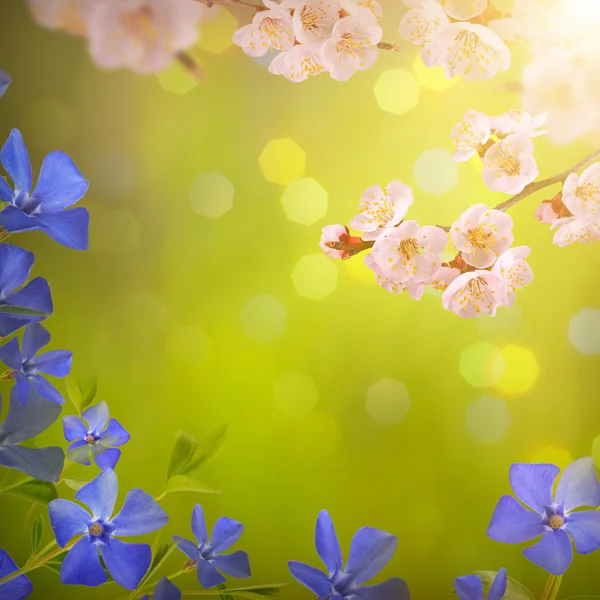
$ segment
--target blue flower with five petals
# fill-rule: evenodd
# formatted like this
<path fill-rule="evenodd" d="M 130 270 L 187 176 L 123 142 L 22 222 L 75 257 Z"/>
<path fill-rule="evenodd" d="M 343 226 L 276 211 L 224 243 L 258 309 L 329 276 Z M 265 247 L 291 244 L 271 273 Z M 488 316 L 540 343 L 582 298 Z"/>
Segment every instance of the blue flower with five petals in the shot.
<path fill-rule="evenodd" d="M 48 154 L 43 161 L 36 188 L 32 191 L 32 171 L 28 153 L 19 129 L 13 129 L 1 152 L 1 163 L 12 180 L 14 189 L 0 176 L 0 201 L 10 203 L 0 213 L 0 225 L 9 232 L 16 233 L 33 230 L 42 230 L 53 239 L 59 243 L 73 249 L 84 250 L 88 247 L 89 214 L 87 209 L 81 207 L 69 210 L 65 210 L 80 200 L 88 190 L 89 185 L 67 154 L 57 151 Z"/>
<path fill-rule="evenodd" d="M 58 544 L 63 548 L 74 536 L 83 535 L 69 551 L 61 565 L 60 580 L 65 584 L 97 586 L 107 582 L 107 575 L 100 561 L 100 552 L 107 570 L 117 583 L 130 590 L 135 589 L 149 568 L 152 558 L 150 545 L 121 542 L 120 537 L 138 536 L 162 528 L 169 520 L 165 512 L 152 497 L 139 489 L 132 490 L 128 493 L 121 511 L 111 519 L 117 496 L 117 476 L 113 470 L 105 470 L 93 480 L 84 486 L 75 494 L 75 498 L 87 506 L 91 514 L 75 503 L 64 499 L 53 500 L 48 505 L 50 521 Z"/>
<path fill-rule="evenodd" d="M 23 335 L 23 349 L 21 353 L 18 339 L 14 338 L 7 343 L 0 347 L 0 359 L 12 370 L 12 374 L 16 382 L 17 397 L 22 404 L 26 404 L 29 394 L 31 385 L 35 386 L 41 395 L 49 400 L 58 404 L 63 404 L 64 400 L 59 391 L 41 375 L 44 374 L 56 377 L 66 377 L 70 371 L 72 360 L 72 352 L 63 350 L 56 350 L 44 353 L 38 356 L 38 352 L 50 342 L 51 337 L 48 331 L 39 323 L 28 324 Z"/>
<path fill-rule="evenodd" d="M 121 456 L 121 451 L 114 447 L 123 445 L 130 439 L 130 435 L 117 420 L 109 417 L 108 407 L 105 402 L 101 402 L 83 411 L 81 419 L 74 416 L 63 417 L 63 425 L 64 435 L 67 441 L 72 442 L 68 449 L 68 459 L 86 465 L 90 465 L 90 454 L 98 467 L 102 469 L 114 469 Z"/>
<path fill-rule="evenodd" d="M 156 587 L 153 596 L 153 600 L 180 600 L 182 596 L 181 591 L 171 582 L 166 577 L 162 577 Z M 140 600 L 149 600 L 149 596 L 145 595 Z"/>
<path fill-rule="evenodd" d="M 513 544 L 526 542 L 542 536 L 539 542 L 523 551 L 524 556 L 532 562 L 556 576 L 562 575 L 568 568 L 573 558 L 572 540 L 578 553 L 587 554 L 600 548 L 600 512 L 593 510 L 575 511 L 581 507 L 600 507 L 600 486 L 592 458 L 584 458 L 574 462 L 566 468 L 553 494 L 554 485 L 561 469 L 553 464 L 513 464 L 510 469 L 510 482 L 517 499 L 507 495 L 501 498 L 495 510 L 487 531 L 488 537 L 500 542 Z"/>
<path fill-rule="evenodd" d="M 392 578 L 381 584 L 369 586 L 362 585 L 377 575 L 391 559 L 397 547 L 397 537 L 389 533 L 369 527 L 364 527 L 358 530 L 352 540 L 349 557 L 344 569 L 343 559 L 335 528 L 327 511 L 323 510 L 319 513 L 315 534 L 315 540 L 317 552 L 327 568 L 327 574 L 309 565 L 292 560 L 287 564 L 293 577 L 321 599 L 336 600 L 410 600 L 410 595 L 406 584 L 402 579 Z"/>
<path fill-rule="evenodd" d="M 20 575 L 14 579 L 4 584 L 0 585 L 0 597 L 3 600 L 22 600 L 28 596 L 33 590 L 33 586 L 28 578 L 24 575 Z M 18 566 L 11 558 L 4 549 L 0 549 L 0 579 L 13 573 L 18 570 Z"/>
<path fill-rule="evenodd" d="M 0 306 L 17 306 L 42 312 L 45 316 L 33 315 L 23 315 L 4 312 L 0 314 L 0 337 L 6 337 L 27 324 L 41 321 L 53 312 L 53 305 L 50 291 L 47 281 L 40 277 L 34 279 L 25 285 L 35 260 L 33 253 L 13 245 L 4 243 L 0 247 Z"/>
<path fill-rule="evenodd" d="M 454 580 L 454 588 L 460 600 L 485 600 L 483 584 L 480 578 L 477 575 L 473 574 L 468 576 L 459 577 Z M 497 574 L 490 588 L 487 596 L 487 600 L 501 600 L 505 595 L 507 588 L 507 573 L 505 569 L 501 569 Z"/>
<path fill-rule="evenodd" d="M 245 578 L 250 577 L 250 567 L 247 552 L 237 551 L 230 554 L 221 554 L 234 544 L 242 534 L 244 529 L 243 524 L 226 517 L 222 517 L 217 520 L 213 529 L 212 536 L 209 541 L 204 514 L 201 505 L 196 505 L 193 511 L 191 523 L 192 532 L 197 540 L 197 544 L 178 536 L 173 536 L 174 543 L 193 561 L 197 563 L 197 575 L 200 585 L 204 588 L 210 588 L 225 582 L 225 578 L 219 571 L 233 577 Z"/>
<path fill-rule="evenodd" d="M 0 98 L 4 95 L 8 88 L 11 83 L 11 79 L 9 75 L 3 71 L 1 69 L 0 72 Z"/>

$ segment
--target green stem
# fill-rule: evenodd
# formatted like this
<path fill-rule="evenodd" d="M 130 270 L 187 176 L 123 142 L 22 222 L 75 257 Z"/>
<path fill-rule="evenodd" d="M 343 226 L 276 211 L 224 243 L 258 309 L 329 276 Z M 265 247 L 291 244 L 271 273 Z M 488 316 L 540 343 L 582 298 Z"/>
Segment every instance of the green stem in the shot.
<path fill-rule="evenodd" d="M 548 599 L 556 578 L 554 575 L 550 575 L 546 584 L 544 591 L 542 595 L 541 600 L 548 600 Z"/>
<path fill-rule="evenodd" d="M 554 588 L 550 597 L 550 600 L 556 600 L 562 581 L 562 575 L 556 578 Z"/>
<path fill-rule="evenodd" d="M 133 590 L 126 600 L 134 600 L 138 597 L 143 596 L 146 592 L 155 587 L 159 580 L 156 580 L 151 582 L 149 581 L 144 583 L 139 589 Z M 190 565 L 188 562 L 183 568 L 173 574 L 166 576 L 168 580 L 172 580 L 182 575 L 190 572 L 194 569 L 195 565 Z"/>

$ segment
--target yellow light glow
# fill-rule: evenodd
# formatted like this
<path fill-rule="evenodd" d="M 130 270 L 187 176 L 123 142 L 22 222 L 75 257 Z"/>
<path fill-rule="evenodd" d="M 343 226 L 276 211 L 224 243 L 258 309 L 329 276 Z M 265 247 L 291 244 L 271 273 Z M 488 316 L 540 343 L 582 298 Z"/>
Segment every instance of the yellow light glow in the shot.
<path fill-rule="evenodd" d="M 540 451 L 532 458 L 531 462 L 541 464 L 553 464 L 563 469 L 573 462 L 573 458 L 569 451 L 563 448 L 552 446 L 548 446 Z"/>
<path fill-rule="evenodd" d="M 498 387 L 505 392 L 511 394 L 517 394 L 524 393 L 532 387 L 539 373 L 539 368 L 534 354 L 528 349 L 516 346 L 510 345 L 502 348 L 502 355 L 505 365 L 505 369 L 498 382 Z"/>

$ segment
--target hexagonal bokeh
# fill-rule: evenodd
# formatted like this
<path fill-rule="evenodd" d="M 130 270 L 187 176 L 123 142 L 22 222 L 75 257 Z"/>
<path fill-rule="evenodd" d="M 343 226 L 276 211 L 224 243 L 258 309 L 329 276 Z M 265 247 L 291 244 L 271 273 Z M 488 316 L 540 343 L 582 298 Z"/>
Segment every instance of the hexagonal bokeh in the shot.
<path fill-rule="evenodd" d="M 245 333 L 250 338 L 260 341 L 270 341 L 275 339 L 281 335 L 285 329 L 286 321 L 286 310 L 277 299 L 269 295 L 261 295 L 249 299 L 245 304 L 240 315 L 240 320 Z"/>
<path fill-rule="evenodd" d="M 183 95 L 190 91 L 200 84 L 198 77 L 178 61 L 173 61 L 170 66 L 156 73 L 156 77 L 159 84 L 162 89 L 168 92 L 179 95 Z M 196 63 L 200 70 L 200 62 L 194 57 Z"/>
<path fill-rule="evenodd" d="M 193 325 L 191 326 L 180 326 L 172 330 L 166 342 L 167 357 L 174 363 L 180 365 L 190 368 L 196 367 L 209 360 L 212 353 L 212 342 L 201 327 Z"/>
<path fill-rule="evenodd" d="M 578 351 L 584 354 L 600 354 L 600 310 L 592 308 L 585 308 L 571 318 L 569 326 L 569 340 Z"/>
<path fill-rule="evenodd" d="M 310 458 L 326 458 L 332 455 L 341 439 L 341 434 L 338 426 L 335 420 L 330 416 L 325 414 L 313 413 L 302 419 L 298 422 L 295 428 L 293 441 L 296 452 Z"/>
<path fill-rule="evenodd" d="M 517 394 L 524 393 L 532 387 L 538 377 L 539 369 L 535 355 L 528 349 L 512 345 L 502 348 L 502 357 L 505 364 L 505 368 L 497 384 L 500 389 L 509 394 Z"/>
<path fill-rule="evenodd" d="M 282 185 L 287 185 L 296 179 L 302 178 L 305 173 L 306 156 L 304 150 L 293 140 L 289 138 L 272 140 L 267 143 L 259 158 L 259 164 L 264 176 L 268 181 Z"/>
<path fill-rule="evenodd" d="M 547 446 L 533 456 L 531 460 L 532 463 L 545 464 L 553 464 L 559 466 L 562 470 L 574 461 L 573 457 L 569 451 L 564 448 L 562 448 L 555 446 Z"/>
<path fill-rule="evenodd" d="M 203 22 L 200 37 L 197 46 L 202 50 L 217 54 L 221 53 L 233 45 L 232 37 L 239 26 L 237 19 L 229 10 L 219 7 L 210 22 Z"/>
<path fill-rule="evenodd" d="M 512 422 L 510 411 L 505 401 L 500 399 L 488 396 L 484 396 L 475 401 L 467 407 L 466 414 L 466 427 L 470 434 L 478 441 L 482 443 L 490 443 L 497 442 L 503 439 L 509 431 Z"/>
<path fill-rule="evenodd" d="M 374 87 L 374 93 L 377 101 L 381 109 L 387 112 L 397 115 L 402 115 L 409 111 L 417 105 L 419 101 L 419 84 L 411 72 L 403 68 L 397 68 L 384 71 L 380 74 Z"/>
<path fill-rule="evenodd" d="M 311 225 L 324 217 L 327 211 L 328 197 L 327 191 L 316 181 L 310 178 L 296 180 L 290 183 L 286 188 L 282 196 L 281 201 L 286 215 L 289 220 L 303 225 Z"/>
<path fill-rule="evenodd" d="M 336 264 L 330 259 L 322 254 L 315 254 L 302 257 L 296 264 L 291 275 L 294 287 L 298 295 L 312 300 L 319 301 L 333 293 L 337 287 L 338 277 L 338 270 Z"/>
<path fill-rule="evenodd" d="M 311 377 L 300 373 L 290 372 L 282 375 L 274 382 L 273 389 L 273 403 L 277 410 L 285 417 L 299 417 L 304 416 L 310 413 L 316 405 L 319 397 L 315 384 Z"/>
<path fill-rule="evenodd" d="M 461 352 L 459 364 L 459 371 L 462 377 L 471 385 L 477 388 L 494 386 L 497 383 L 505 369 L 505 366 L 501 351 L 498 347 L 484 341 L 478 341 L 471 344 Z"/>
<path fill-rule="evenodd" d="M 444 149 L 431 149 L 422 153 L 416 162 L 413 171 L 416 180 L 419 187 L 424 191 L 434 195 L 443 195 L 452 189 L 458 184 L 459 176 L 458 163 L 453 162 L 451 153 Z"/>
<path fill-rule="evenodd" d="M 234 186 L 225 176 L 220 173 L 212 172 L 214 173 L 204 173 L 198 176 L 192 185 L 189 191 L 189 197 L 193 210 L 198 214 L 205 217 L 214 219 L 218 218 L 233 208 L 234 190 Z"/>
<path fill-rule="evenodd" d="M 401 422 L 410 410 L 411 404 L 411 399 L 408 391 L 405 385 L 401 382 L 385 378 L 370 386 L 367 390 L 366 399 L 366 410 L 375 421 L 381 424 L 393 424 Z"/>
<path fill-rule="evenodd" d="M 444 70 L 442 66 L 427 67 L 422 60 L 420 54 L 417 54 L 414 62 L 413 63 L 413 71 L 419 84 L 423 87 L 433 91 L 444 91 L 452 87 L 458 82 L 459 78 L 455 77 L 450 79 L 446 77 Z"/>

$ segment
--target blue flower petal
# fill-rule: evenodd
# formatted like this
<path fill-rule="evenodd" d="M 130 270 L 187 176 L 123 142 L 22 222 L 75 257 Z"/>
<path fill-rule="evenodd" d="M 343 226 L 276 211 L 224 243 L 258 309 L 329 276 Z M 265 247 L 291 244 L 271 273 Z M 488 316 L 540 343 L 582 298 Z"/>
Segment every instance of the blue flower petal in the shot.
<path fill-rule="evenodd" d="M 410 600 L 410 594 L 406 582 L 399 578 L 393 578 L 385 582 L 377 585 L 360 587 L 355 592 L 356 596 L 362 600 Z"/>
<path fill-rule="evenodd" d="M 487 536 L 496 541 L 512 544 L 528 541 L 540 536 L 546 531 L 543 521 L 542 516 L 535 513 L 527 509 L 511 496 L 502 496 L 498 502 L 487 531 Z"/>
<path fill-rule="evenodd" d="M 559 467 L 549 464 L 513 464 L 510 469 L 510 479 L 511 485 L 518 499 L 524 504 L 539 513 L 543 513 L 547 507 L 553 503 L 553 485 L 560 471 Z"/>
<path fill-rule="evenodd" d="M 45 233 L 57 242 L 69 248 L 77 250 L 87 250 L 89 245 L 89 224 L 90 218 L 88 210 L 80 207 L 69 210 L 57 212 L 42 213 L 38 218 L 40 224 Z"/>
<path fill-rule="evenodd" d="M 600 512 L 596 511 L 582 511 L 569 514 L 569 520 L 565 526 L 565 528 L 571 535 L 578 553 L 583 554 L 587 554 L 600 549 Z"/>
<path fill-rule="evenodd" d="M 556 576 L 563 575 L 571 563 L 573 556 L 573 550 L 570 538 L 564 529 L 548 531 L 540 541 L 535 545 L 523 551 L 525 557 L 535 564 Z"/>
<path fill-rule="evenodd" d="M 35 260 L 34 254 L 11 244 L 4 243 L 0 245 L 0 299 L 3 300 L 12 292 L 17 288 L 22 286 L 27 281 L 31 269 Z"/>
<path fill-rule="evenodd" d="M 23 334 L 23 355 L 28 358 L 32 358 L 36 356 L 40 350 L 50 342 L 51 337 L 49 332 L 41 324 L 35 323 L 37 324 L 31 324 L 27 326 Z"/>
<path fill-rule="evenodd" d="M 105 470 L 93 480 L 84 486 L 75 494 L 75 498 L 87 506 L 90 510 L 95 518 L 103 518 L 109 520 L 115 506 L 118 490 L 118 485 L 116 473 L 111 470 Z"/>
<path fill-rule="evenodd" d="M 13 190 L 6 180 L 0 175 L 0 201 L 5 202 L 13 202 L 14 198 Z M 15 207 L 9 206 L 18 213 L 23 214 L 20 210 Z M 2 219 L 4 210 L 0 214 L 0 225 L 2 225 Z"/>
<path fill-rule="evenodd" d="M 28 596 L 33 590 L 33 586 L 29 580 L 25 575 L 21 575 L 4 584 L 0 585 L 0 597 L 4 600 L 22 600 Z M 18 566 L 10 557 L 5 550 L 0 549 L 0 579 L 18 570 Z"/>
<path fill-rule="evenodd" d="M 94 456 L 94 460 L 97 466 L 102 470 L 111 469 L 115 468 L 121 456 L 121 451 L 117 449 L 113 448 L 108 448 L 98 454 Z"/>
<path fill-rule="evenodd" d="M 295 561 L 288 561 L 288 567 L 291 575 L 299 582 L 320 598 L 328 598 L 332 593 L 333 589 L 332 584 L 328 577 L 321 571 L 311 566 Z"/>
<path fill-rule="evenodd" d="M 18 443 L 32 438 L 44 431 L 57 419 L 61 411 L 61 407 L 46 400 L 34 390 L 31 391 L 27 404 L 23 405 L 17 398 L 15 386 L 11 390 L 11 396 L 8 414 L 0 427 L 0 445 L 7 443 Z"/>
<path fill-rule="evenodd" d="M 48 381 L 40 375 L 34 375 L 30 380 L 40 394 L 50 401 L 59 404 L 64 404 L 64 399 L 58 390 Z"/>
<path fill-rule="evenodd" d="M 36 395 L 40 396 L 39 392 L 32 386 L 26 376 L 22 373 L 18 373 L 15 377 L 15 385 L 13 389 L 15 390 L 16 396 L 20 404 L 24 405 L 28 404 L 29 399 L 32 393 L 32 390 L 35 390 Z M 11 392 L 12 395 L 12 389 Z"/>
<path fill-rule="evenodd" d="M 556 491 L 556 499 L 557 503 L 563 504 L 566 512 L 582 507 L 596 507 L 600 506 L 600 483 L 596 474 L 593 458 L 589 457 L 577 460 L 566 468 L 558 484 Z"/>
<path fill-rule="evenodd" d="M 21 191 L 30 192 L 32 184 L 32 175 L 31 166 L 27 150 L 20 132 L 18 129 L 13 129 L 8 139 L 3 147 L 0 155 L 3 167 L 12 179 L 15 190 L 15 195 Z"/>
<path fill-rule="evenodd" d="M 221 517 L 216 522 L 213 529 L 210 543 L 210 547 L 217 553 L 219 553 L 227 550 L 239 539 L 243 532 L 244 528 L 243 524 L 231 519 L 227 517 Z"/>
<path fill-rule="evenodd" d="M 81 419 L 75 416 L 67 416 L 62 419 L 64 436 L 68 442 L 72 442 L 76 440 L 80 440 L 86 436 L 87 432 L 87 428 Z"/>
<path fill-rule="evenodd" d="M 165 577 L 163 577 L 156 586 L 153 598 L 153 600 L 180 600 L 182 594 L 175 584 L 171 582 Z"/>
<path fill-rule="evenodd" d="M 352 540 L 348 561 L 344 572 L 355 579 L 355 584 L 360 585 L 366 582 L 378 574 L 391 559 L 398 545 L 397 537 L 387 532 L 369 527 L 363 527 L 357 531 Z"/>
<path fill-rule="evenodd" d="M 8 367 L 13 370 L 20 371 L 23 365 L 23 358 L 20 351 L 19 342 L 17 338 L 14 338 L 0 347 L 0 360 Z"/>
<path fill-rule="evenodd" d="M 67 584 L 91 586 L 98 586 L 106 583 L 108 578 L 101 564 L 97 544 L 92 544 L 87 536 L 77 542 L 73 548 L 68 552 L 62 564 L 60 574 L 60 580 L 63 584 Z"/>
<path fill-rule="evenodd" d="M 72 361 L 72 352 L 64 350 L 54 350 L 42 354 L 35 358 L 33 363 L 39 372 L 59 378 L 66 377 L 70 372 Z"/>
<path fill-rule="evenodd" d="M 506 592 L 508 580 L 507 575 L 506 569 L 502 568 L 497 574 L 489 590 L 487 600 L 501 600 L 504 596 Z"/>
<path fill-rule="evenodd" d="M 113 534 L 117 536 L 136 536 L 151 532 L 161 528 L 167 524 L 169 520 L 166 513 L 151 496 L 140 489 L 134 489 L 128 492 L 128 493 L 121 511 L 112 519 L 112 523 L 115 528 Z"/>
<path fill-rule="evenodd" d="M 38 218 L 33 216 L 29 216 L 20 209 L 13 205 L 7 205 L 0 213 L 0 226 L 12 233 L 20 233 L 22 232 L 41 229 L 41 225 Z M 9 186 L 0 176 L 0 200 L 5 201 L 12 201 L 12 190 L 11 193 L 11 198 L 6 198 L 6 188 L 3 186 Z"/>
<path fill-rule="evenodd" d="M 216 568 L 203 558 L 200 558 L 197 565 L 196 572 L 199 583 L 205 589 L 213 587 L 221 583 L 223 583 L 227 580 L 216 570 Z"/>
<path fill-rule="evenodd" d="M 58 447 L 36 448 L 29 448 L 17 445 L 10 445 L 6 446 L 0 446 L 0 466 L 15 469 L 25 473 L 33 478 L 48 482 L 58 482 L 64 465 L 64 453 L 62 449 Z"/>
<path fill-rule="evenodd" d="M 239 578 L 247 578 L 251 576 L 249 558 L 246 552 L 242 551 L 237 551 L 233 553 L 225 555 L 222 554 L 215 557 L 211 562 L 217 569 L 229 576 Z"/>
<path fill-rule="evenodd" d="M 54 151 L 47 155 L 42 164 L 37 184 L 31 198 L 41 202 L 41 212 L 62 210 L 74 204 L 84 196 L 89 187 L 89 183 L 82 175 L 68 155 L 60 151 Z"/>
<path fill-rule="evenodd" d="M 130 435 L 115 418 L 110 420 L 105 430 L 101 432 L 100 439 L 102 444 L 108 447 L 124 445 L 130 439 Z"/>
<path fill-rule="evenodd" d="M 40 311 L 48 315 L 53 312 L 53 304 L 49 286 L 45 279 L 39 277 L 34 279 L 19 291 L 8 296 L 2 303 L 7 305 L 20 306 Z M 34 322 L 38 322 L 46 318 L 46 316 L 19 315 L 2 313 L 0 316 L 0 336 L 5 337 L 16 331 L 27 324 Z"/>
<path fill-rule="evenodd" d="M 147 572 L 152 560 L 152 554 L 151 547 L 146 544 L 136 544 L 126 543 L 113 537 L 108 545 L 102 545 L 102 554 L 106 567 L 108 571 L 118 584 L 130 590 L 135 589 Z"/>
<path fill-rule="evenodd" d="M 482 580 L 475 574 L 454 578 L 454 588 L 460 600 L 484 600 L 484 590 Z"/>
<path fill-rule="evenodd" d="M 87 409 L 82 413 L 82 417 L 88 424 L 90 430 L 100 432 L 105 427 L 109 417 L 109 411 L 106 402 L 101 402 Z"/>
<path fill-rule="evenodd" d="M 11 83 L 11 77 L 5 72 L 1 70 L 0 71 L 0 97 L 4 95 Z"/>
<path fill-rule="evenodd" d="M 341 551 L 336 531 L 329 513 L 323 509 L 319 514 L 317 521 L 315 533 L 315 543 L 317 551 L 327 568 L 328 572 L 331 578 L 337 571 L 341 571 L 343 560 Z"/>
<path fill-rule="evenodd" d="M 62 499 L 51 500 L 48 506 L 49 517 L 55 536 L 57 542 L 60 547 L 64 547 L 74 536 L 86 533 L 90 519 L 90 514 L 76 503 Z"/>
<path fill-rule="evenodd" d="M 196 504 L 193 510 L 192 514 L 191 525 L 192 531 L 199 545 L 203 544 L 208 543 L 208 537 L 205 518 L 201 505 Z"/>
<path fill-rule="evenodd" d="M 179 536 L 174 535 L 173 540 L 178 549 L 179 549 L 191 559 L 195 561 L 199 559 L 200 555 L 198 547 L 192 542 L 186 539 Z"/>

